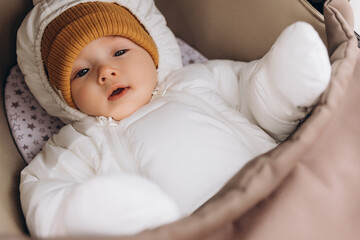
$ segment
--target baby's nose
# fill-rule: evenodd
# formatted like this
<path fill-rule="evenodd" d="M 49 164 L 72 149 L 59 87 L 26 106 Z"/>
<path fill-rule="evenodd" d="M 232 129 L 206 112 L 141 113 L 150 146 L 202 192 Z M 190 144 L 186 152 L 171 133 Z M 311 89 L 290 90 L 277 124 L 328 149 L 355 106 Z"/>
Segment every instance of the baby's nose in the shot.
<path fill-rule="evenodd" d="M 98 80 L 100 84 L 101 84 L 114 77 L 118 76 L 118 74 L 119 74 L 117 70 L 111 67 L 105 66 L 101 67 L 99 74 Z"/>

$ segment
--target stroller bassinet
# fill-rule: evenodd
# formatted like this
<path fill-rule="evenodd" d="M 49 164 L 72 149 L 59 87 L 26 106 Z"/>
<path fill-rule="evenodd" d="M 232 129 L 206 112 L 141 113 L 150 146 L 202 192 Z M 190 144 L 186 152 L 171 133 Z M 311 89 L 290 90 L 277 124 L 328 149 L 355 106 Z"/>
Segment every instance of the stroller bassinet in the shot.
<path fill-rule="evenodd" d="M 360 62 L 357 39 L 353 31 L 353 19 L 352 10 L 347 0 L 327 0 L 323 10 L 323 15 L 305 0 L 300 0 L 204 1 L 175 1 L 157 0 L 156 4 L 166 17 L 170 26 L 177 36 L 185 40 L 209 58 L 229 58 L 239 60 L 251 60 L 259 58 L 264 55 L 281 31 L 288 25 L 299 20 L 307 21 L 313 25 L 327 45 L 332 65 L 331 83 L 323 95 L 319 104 L 308 118 L 292 136 L 273 150 L 252 160 L 217 194 L 192 215 L 174 223 L 130 237 L 120 237 L 116 239 L 322 239 L 360 239 L 360 150 L 357 145 L 360 139 L 360 129 L 359 125 L 360 113 L 357 103 L 359 99 Z M 12 142 L 2 110 L 1 151 L 1 180 L 0 237 L 16 239 L 28 238 L 18 199 L 18 184 L 19 173 L 25 165 Z M 4 48 L 1 59 L 1 74 L 3 80 L 11 64 L 15 64 L 15 52 Z M 13 41 L 10 49 L 14 49 L 16 26 L 12 26 L 7 33 L 12 37 L 1 41 Z M 17 9 L 16 3 L 28 10 L 31 4 L 14 1 L 12 6 Z M 26 11 L 15 13 L 24 17 Z"/>

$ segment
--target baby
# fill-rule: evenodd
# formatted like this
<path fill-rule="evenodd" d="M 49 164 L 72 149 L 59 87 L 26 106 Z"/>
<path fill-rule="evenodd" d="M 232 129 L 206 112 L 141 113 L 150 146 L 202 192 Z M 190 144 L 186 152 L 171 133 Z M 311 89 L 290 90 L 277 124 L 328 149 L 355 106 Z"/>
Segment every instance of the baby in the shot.
<path fill-rule="evenodd" d="M 180 51 L 175 39 L 152 0 L 106 0 L 94 2 L 85 0 L 43 0 L 35 6 L 24 21 L 18 32 L 18 62 L 29 88 L 40 103 L 49 113 L 60 118 L 68 124 L 50 139 L 33 161 L 22 171 L 20 188 L 22 205 L 29 231 L 33 236 L 46 237 L 95 234 L 100 235 L 115 235 L 132 234 L 170 222 L 189 215 L 215 194 L 235 174 L 251 159 L 273 148 L 293 131 L 316 102 L 328 84 L 331 69 L 326 49 L 316 32 L 309 24 L 296 23 L 284 30 L 268 53 L 260 60 L 249 62 L 239 62 L 227 60 L 216 60 L 182 67 Z"/>

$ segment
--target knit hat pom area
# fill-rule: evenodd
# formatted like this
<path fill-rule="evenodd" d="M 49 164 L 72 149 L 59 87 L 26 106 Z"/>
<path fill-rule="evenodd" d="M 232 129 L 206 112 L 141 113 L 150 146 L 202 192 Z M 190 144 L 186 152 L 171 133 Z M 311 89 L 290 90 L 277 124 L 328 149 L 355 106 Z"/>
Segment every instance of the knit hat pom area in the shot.
<path fill-rule="evenodd" d="M 41 53 L 45 68 L 47 72 L 50 85 L 57 91 L 61 92 L 62 97 L 70 107 L 77 108 L 71 96 L 70 81 L 70 77 L 73 63 L 83 48 L 92 41 L 101 37 L 114 35 L 124 37 L 132 41 L 146 50 L 151 56 L 157 68 L 159 59 L 156 45 L 151 37 L 134 15 L 125 8 L 115 3 L 93 2 L 81 3 L 68 9 L 53 20 L 46 28 L 41 43 Z"/>

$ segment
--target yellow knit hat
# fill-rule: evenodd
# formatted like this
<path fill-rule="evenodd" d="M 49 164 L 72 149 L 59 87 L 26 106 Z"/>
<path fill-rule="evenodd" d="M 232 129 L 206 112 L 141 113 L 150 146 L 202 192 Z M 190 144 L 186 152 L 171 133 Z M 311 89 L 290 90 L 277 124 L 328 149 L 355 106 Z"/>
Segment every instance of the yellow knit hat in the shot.
<path fill-rule="evenodd" d="M 70 81 L 70 77 L 73 63 L 82 49 L 92 41 L 104 36 L 116 35 L 128 38 L 146 50 L 151 56 L 157 68 L 158 65 L 158 54 L 156 46 L 153 40 L 133 14 L 123 7 L 115 3 L 91 2 L 82 3 L 70 8 L 61 14 L 50 23 L 46 28 L 42 38 L 41 47 L 42 58 L 47 71 L 50 85 L 55 89 L 60 90 L 62 96 L 70 107 L 77 108 L 71 96 Z"/>

